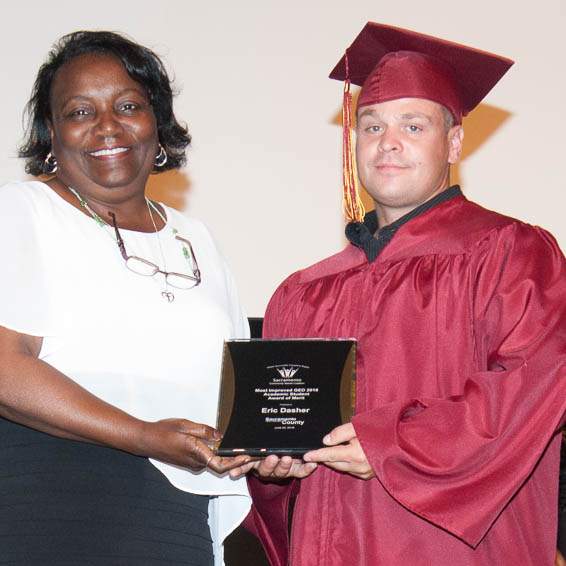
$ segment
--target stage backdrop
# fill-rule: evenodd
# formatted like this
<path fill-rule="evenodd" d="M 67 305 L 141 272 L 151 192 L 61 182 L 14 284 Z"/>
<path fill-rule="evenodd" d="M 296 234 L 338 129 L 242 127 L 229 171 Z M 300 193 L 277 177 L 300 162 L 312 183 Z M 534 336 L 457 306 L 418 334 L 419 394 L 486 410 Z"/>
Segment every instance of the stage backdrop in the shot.
<path fill-rule="evenodd" d="M 177 86 L 176 113 L 187 123 L 194 138 L 185 170 L 152 178 L 151 195 L 202 219 L 212 229 L 234 272 L 249 316 L 262 316 L 270 295 L 285 276 L 343 248 L 344 243 L 341 204 L 341 141 L 340 116 L 342 85 L 326 77 L 345 49 L 368 20 L 409 28 L 497 53 L 516 60 L 516 65 L 464 124 L 466 131 L 464 158 L 453 174 L 468 196 L 484 205 L 551 230 L 566 250 L 566 183 L 563 171 L 566 151 L 566 67 L 565 0 L 546 0 L 530 3 L 513 0 L 478 0 L 473 3 L 436 0 L 389 3 L 371 0 L 216 1 L 181 0 L 164 2 L 100 0 L 89 6 L 73 1 L 54 0 L 41 6 L 14 1 L 3 15 L 0 39 L 1 96 L 0 181 L 26 178 L 15 150 L 22 136 L 22 110 L 37 70 L 55 38 L 76 29 L 110 29 L 124 32 L 162 54 Z"/>

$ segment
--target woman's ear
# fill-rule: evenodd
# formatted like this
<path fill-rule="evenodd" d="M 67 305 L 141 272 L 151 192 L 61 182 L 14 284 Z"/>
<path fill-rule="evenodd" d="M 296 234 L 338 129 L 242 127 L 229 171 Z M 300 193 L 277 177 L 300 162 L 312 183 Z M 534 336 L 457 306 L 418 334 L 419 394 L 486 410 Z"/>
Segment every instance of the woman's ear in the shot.
<path fill-rule="evenodd" d="M 45 121 L 45 125 L 49 131 L 50 135 L 51 141 L 53 140 L 53 134 L 54 136 L 53 130 L 53 126 L 51 120 L 47 119 Z"/>

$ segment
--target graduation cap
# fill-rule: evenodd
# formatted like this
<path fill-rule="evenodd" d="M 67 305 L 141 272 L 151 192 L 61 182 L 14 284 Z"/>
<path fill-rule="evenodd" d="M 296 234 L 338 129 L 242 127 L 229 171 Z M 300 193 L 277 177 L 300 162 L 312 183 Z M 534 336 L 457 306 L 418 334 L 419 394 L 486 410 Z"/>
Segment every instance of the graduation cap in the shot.
<path fill-rule="evenodd" d="M 441 104 L 450 111 L 456 124 L 461 124 L 462 118 L 478 105 L 511 66 L 513 61 L 487 52 L 419 33 L 373 22 L 368 22 L 330 74 L 330 78 L 345 81 L 343 118 L 344 126 L 344 190 L 345 212 L 349 220 L 361 221 L 364 212 L 357 190 L 357 177 L 353 155 L 350 82 L 362 87 L 358 100 L 358 108 L 401 98 L 422 98 Z"/>

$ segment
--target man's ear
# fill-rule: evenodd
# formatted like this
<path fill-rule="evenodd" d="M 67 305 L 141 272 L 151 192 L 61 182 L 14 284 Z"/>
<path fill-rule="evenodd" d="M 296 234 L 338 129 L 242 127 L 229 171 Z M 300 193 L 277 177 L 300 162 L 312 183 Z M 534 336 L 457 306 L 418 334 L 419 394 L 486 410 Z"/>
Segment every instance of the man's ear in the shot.
<path fill-rule="evenodd" d="M 451 165 L 457 163 L 460 158 L 462 151 L 463 147 L 464 131 L 462 125 L 456 125 L 451 128 L 447 135 L 448 139 L 449 147 L 449 156 L 448 161 Z"/>

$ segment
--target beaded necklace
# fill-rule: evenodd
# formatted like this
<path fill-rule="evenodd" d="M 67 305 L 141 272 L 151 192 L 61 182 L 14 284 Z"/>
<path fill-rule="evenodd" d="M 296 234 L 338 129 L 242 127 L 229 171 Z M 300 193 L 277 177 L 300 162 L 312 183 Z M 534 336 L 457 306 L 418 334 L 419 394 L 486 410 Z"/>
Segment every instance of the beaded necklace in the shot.
<path fill-rule="evenodd" d="M 152 201 L 145 195 L 145 199 L 149 215 L 157 238 L 165 272 L 167 270 L 165 257 L 161 243 L 159 233 L 156 226 L 151 209 L 157 213 L 166 226 L 168 221 Z M 70 191 L 74 194 L 79 201 L 80 205 L 90 214 L 100 227 L 110 227 L 108 223 L 103 220 L 88 204 L 86 200 L 71 186 L 67 186 Z M 165 289 L 161 295 L 169 302 L 174 301 L 174 295 L 170 290 L 167 281 L 165 277 Z M 191 258 L 188 250 L 184 244 L 182 244 L 182 252 L 187 262 L 192 270 Z M 179 233 L 178 229 L 172 226 L 171 230 L 174 237 Z M 118 240 L 113 236 L 110 237 L 118 244 Z"/>

